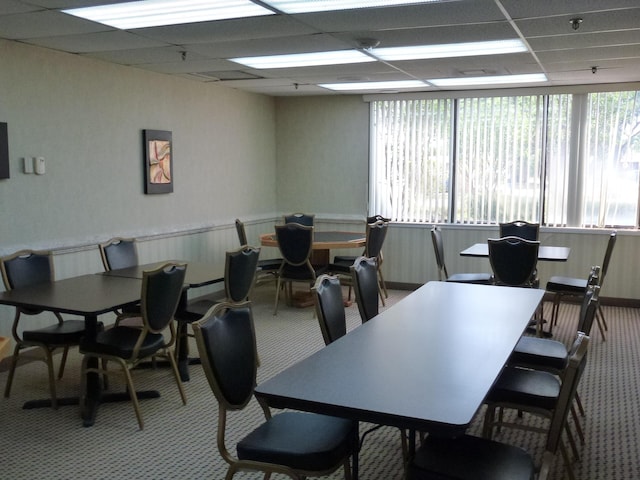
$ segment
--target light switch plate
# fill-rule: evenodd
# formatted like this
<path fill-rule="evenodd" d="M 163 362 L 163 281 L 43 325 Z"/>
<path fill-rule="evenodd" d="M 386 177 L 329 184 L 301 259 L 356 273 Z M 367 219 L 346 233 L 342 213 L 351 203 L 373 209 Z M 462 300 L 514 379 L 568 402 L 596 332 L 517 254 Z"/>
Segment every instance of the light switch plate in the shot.
<path fill-rule="evenodd" d="M 24 157 L 23 160 L 23 170 L 25 174 L 29 174 L 34 173 L 34 159 L 31 157 Z"/>

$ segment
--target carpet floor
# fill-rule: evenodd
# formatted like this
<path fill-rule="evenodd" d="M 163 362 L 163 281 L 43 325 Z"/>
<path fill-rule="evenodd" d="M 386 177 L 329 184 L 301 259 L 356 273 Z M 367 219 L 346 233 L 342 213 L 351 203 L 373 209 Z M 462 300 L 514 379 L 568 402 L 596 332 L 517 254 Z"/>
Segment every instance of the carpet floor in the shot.
<path fill-rule="evenodd" d="M 219 456 L 216 445 L 217 405 L 199 365 L 191 365 L 191 380 L 185 383 L 188 404 L 184 407 L 170 372 L 164 369 L 135 371 L 134 381 L 138 389 L 158 389 L 162 398 L 140 402 L 146 428 L 139 431 L 132 406 L 128 402 L 101 405 L 95 426 L 83 428 L 77 406 L 60 407 L 57 411 L 49 409 L 23 410 L 25 400 L 48 397 L 46 369 L 42 362 L 27 362 L 18 368 L 10 398 L 0 399 L 0 478 L 16 480 L 51 479 L 223 479 L 227 466 Z M 580 448 L 582 457 L 573 464 L 576 477 L 583 480 L 640 479 L 640 444 L 636 439 L 640 427 L 638 366 L 640 362 L 640 309 L 604 307 L 609 326 L 605 342 L 594 327 L 586 371 L 579 389 L 586 413 L 582 421 L 587 441 Z M 298 309 L 281 304 L 278 315 L 273 315 L 273 285 L 263 285 L 255 290 L 253 298 L 257 340 L 261 363 L 258 382 L 263 381 L 290 365 L 323 347 L 322 336 L 312 308 Z M 367 436 L 360 458 L 361 478 L 365 480 L 400 480 L 403 475 L 398 429 L 384 427 Z M 504 430 L 496 439 L 524 447 L 540 462 L 544 446 L 544 435 L 516 430 Z M 230 416 L 228 441 L 230 445 L 261 421 L 261 412 L 255 400 L 244 413 Z M 575 332 L 578 312 L 577 305 L 561 305 L 559 326 L 554 330 L 554 337 L 570 345 Z M 58 397 L 77 395 L 80 358 L 77 352 L 70 355 L 64 378 L 58 382 Z M 347 308 L 348 330 L 361 324 L 356 304 Z M 552 480 L 565 479 L 562 459 L 557 458 L 553 467 Z M 391 290 L 387 308 L 410 292 Z M 470 434 L 479 434 L 483 408 L 470 428 Z M 236 479 L 259 479 L 261 475 L 241 472 Z M 112 377 L 111 390 L 123 388 L 116 377 Z M 4 389 L 8 372 L 1 371 L 0 385 Z M 327 478 L 341 479 L 340 471 Z M 545 304 L 545 311 L 550 311 L 550 304 Z M 525 414 L 524 422 L 532 420 Z"/>

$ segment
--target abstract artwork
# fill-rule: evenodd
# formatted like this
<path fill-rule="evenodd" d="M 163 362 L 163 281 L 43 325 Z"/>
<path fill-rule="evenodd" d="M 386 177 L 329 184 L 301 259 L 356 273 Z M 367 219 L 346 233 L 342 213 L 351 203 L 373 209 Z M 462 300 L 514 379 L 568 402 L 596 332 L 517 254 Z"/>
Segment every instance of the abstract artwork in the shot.
<path fill-rule="evenodd" d="M 145 177 L 145 194 L 168 193 L 173 192 L 172 150 L 172 134 L 170 131 L 148 130 L 143 130 L 144 147 Z"/>

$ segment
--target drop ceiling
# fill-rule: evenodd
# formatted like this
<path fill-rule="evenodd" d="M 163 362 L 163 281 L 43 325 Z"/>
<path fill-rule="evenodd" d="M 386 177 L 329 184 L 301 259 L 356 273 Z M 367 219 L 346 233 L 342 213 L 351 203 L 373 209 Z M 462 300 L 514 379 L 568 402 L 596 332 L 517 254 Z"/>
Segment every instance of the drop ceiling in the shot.
<path fill-rule="evenodd" d="M 0 5 L 0 38 L 198 81 L 218 83 L 232 88 L 274 96 L 340 94 L 317 86 L 325 83 L 408 80 L 493 75 L 544 73 L 548 79 L 547 85 L 603 84 L 640 81 L 640 2 L 636 0 L 449 0 L 438 3 L 290 15 L 281 14 L 259 17 L 137 29 L 124 31 L 62 13 L 62 9 L 121 2 L 114 0 L 1 0 Z M 360 48 L 364 39 L 376 39 L 381 47 L 484 41 L 520 37 L 529 48 L 528 52 L 514 54 L 295 68 L 258 70 L 232 62 L 229 58 Z M 570 21 L 575 18 L 583 19 L 577 30 Z M 424 91 L 438 90 L 425 85 Z"/>

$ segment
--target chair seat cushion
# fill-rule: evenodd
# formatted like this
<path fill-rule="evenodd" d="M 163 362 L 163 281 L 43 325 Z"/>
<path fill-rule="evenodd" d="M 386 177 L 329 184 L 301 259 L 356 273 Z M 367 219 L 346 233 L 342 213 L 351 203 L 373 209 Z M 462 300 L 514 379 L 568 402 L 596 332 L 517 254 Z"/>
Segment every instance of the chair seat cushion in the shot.
<path fill-rule="evenodd" d="M 412 480 L 435 479 L 481 480 L 533 480 L 535 469 L 531 456 L 521 448 L 482 438 L 466 435 L 456 438 L 440 438 L 430 435 L 425 439 L 408 468 L 407 479 Z"/>
<path fill-rule="evenodd" d="M 581 294 L 585 293 L 587 286 L 587 281 L 586 279 L 558 276 L 552 276 L 546 284 L 546 290 L 552 292 L 559 292 L 573 294 Z"/>
<path fill-rule="evenodd" d="M 554 408 L 559 395 L 561 384 L 560 380 L 552 374 L 547 372 L 508 366 L 503 371 L 490 391 L 487 398 L 487 403 L 503 403 L 523 405 L 550 410 Z"/>
<path fill-rule="evenodd" d="M 335 256 L 334 259 L 333 263 L 339 264 L 343 264 L 352 265 L 358 257 L 354 256 Z"/>
<path fill-rule="evenodd" d="M 509 359 L 509 364 L 515 364 L 532 368 L 549 369 L 557 371 L 563 370 L 567 364 L 568 353 L 564 343 L 550 339 L 527 336 L 522 336 Z"/>
<path fill-rule="evenodd" d="M 295 469 L 311 471 L 325 471 L 337 465 L 350 454 L 354 447 L 356 423 L 350 420 L 322 415 L 297 412 L 285 412 L 274 416 L 247 436 L 237 444 L 238 459 L 249 460 L 288 466 Z"/>
<path fill-rule="evenodd" d="M 448 277 L 447 280 L 448 282 L 461 283 L 484 284 L 492 284 L 492 275 L 488 273 L 457 273 Z"/>
<path fill-rule="evenodd" d="M 282 258 L 277 258 L 273 259 L 269 259 L 259 260 L 256 268 L 260 271 L 275 271 L 279 270 L 279 269 L 282 264 L 283 260 Z"/>
<path fill-rule="evenodd" d="M 69 345 L 78 344 L 85 333 L 85 324 L 84 320 L 66 320 L 60 324 L 56 324 L 35 330 L 25 330 L 23 333 L 23 341 L 28 342 L 44 343 L 51 345 Z"/>
<path fill-rule="evenodd" d="M 205 315 L 211 307 L 219 302 L 209 299 L 201 299 L 189 303 L 185 311 L 180 313 L 180 320 L 195 321 L 191 319 L 193 318 L 198 319 Z M 183 314 L 187 314 L 187 318 L 184 318 Z"/>
<path fill-rule="evenodd" d="M 133 349 L 140 335 L 140 329 L 126 326 L 117 326 L 99 333 L 94 341 L 87 341 L 85 338 L 80 344 L 80 349 L 81 353 L 88 353 L 103 354 L 115 356 L 125 359 L 129 359 L 132 357 Z M 143 358 L 152 355 L 164 346 L 164 338 L 162 334 L 150 334 L 146 336 L 140 351 L 138 358 Z"/>
<path fill-rule="evenodd" d="M 347 262 L 341 263 L 343 262 L 339 262 L 335 263 L 332 263 L 328 265 L 328 271 L 332 273 L 350 274 L 350 268 L 353 264 L 353 262 Z"/>

